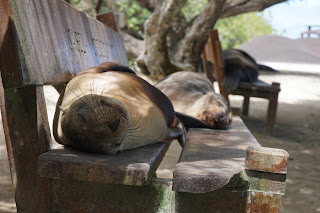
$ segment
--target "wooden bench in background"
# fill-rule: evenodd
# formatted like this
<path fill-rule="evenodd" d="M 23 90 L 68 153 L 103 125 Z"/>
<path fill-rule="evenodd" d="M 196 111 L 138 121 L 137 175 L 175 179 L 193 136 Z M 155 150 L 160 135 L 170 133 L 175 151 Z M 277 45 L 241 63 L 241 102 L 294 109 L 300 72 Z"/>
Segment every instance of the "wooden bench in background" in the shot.
<path fill-rule="evenodd" d="M 0 92 L 2 117 L 16 203 L 19 212 L 214 212 L 282 212 L 282 198 L 284 194 L 288 153 L 283 150 L 264 148 L 260 146 L 239 117 L 235 117 L 229 130 L 190 129 L 187 140 L 172 180 L 157 178 L 155 172 L 170 144 L 161 142 L 145 147 L 125 151 L 112 155 L 103 155 L 89 154 L 63 147 L 52 149 L 52 145 L 44 96 L 43 85 L 53 85 L 69 81 L 72 77 L 70 73 L 76 74 L 105 61 L 114 61 L 124 65 L 129 65 L 121 37 L 117 30 L 111 13 L 98 16 L 102 23 L 88 17 L 61 0 L 33 0 L 27 1 L 5 0 L 0 2 L 0 60 L 1 80 Z"/>
<path fill-rule="evenodd" d="M 255 97 L 267 99 L 269 100 L 265 130 L 266 132 L 271 134 L 273 129 L 274 124 L 276 119 L 276 115 L 278 102 L 278 94 L 280 91 L 280 84 L 274 82 L 270 85 L 262 81 L 258 80 L 252 83 L 246 82 L 240 82 L 239 86 L 235 90 L 231 90 L 225 87 L 223 87 L 221 83 L 224 77 L 224 62 L 222 56 L 222 52 L 217 30 L 209 31 L 209 39 L 207 43 L 203 53 L 204 63 L 205 64 L 204 68 L 205 72 L 209 79 L 214 79 L 213 73 L 215 74 L 215 78 L 218 82 L 220 93 L 229 101 L 228 94 L 244 96 L 242 111 L 243 116 L 248 116 L 249 106 L 250 97 Z M 206 60 L 212 63 L 214 67 L 206 66 Z"/>

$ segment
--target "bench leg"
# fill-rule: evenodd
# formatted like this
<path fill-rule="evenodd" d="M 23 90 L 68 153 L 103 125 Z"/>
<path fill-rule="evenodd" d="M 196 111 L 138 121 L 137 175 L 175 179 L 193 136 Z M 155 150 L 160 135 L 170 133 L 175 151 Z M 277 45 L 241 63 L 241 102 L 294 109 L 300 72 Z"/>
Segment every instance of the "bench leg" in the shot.
<path fill-rule="evenodd" d="M 244 96 L 243 103 L 242 111 L 242 115 L 247 116 L 248 116 L 249 106 L 250 97 L 246 96 Z"/>
<path fill-rule="evenodd" d="M 274 93 L 269 99 L 269 102 L 267 114 L 267 120 L 265 128 L 265 132 L 269 134 L 271 134 L 273 130 L 274 122 L 275 124 L 277 110 L 278 102 L 278 93 Z"/>

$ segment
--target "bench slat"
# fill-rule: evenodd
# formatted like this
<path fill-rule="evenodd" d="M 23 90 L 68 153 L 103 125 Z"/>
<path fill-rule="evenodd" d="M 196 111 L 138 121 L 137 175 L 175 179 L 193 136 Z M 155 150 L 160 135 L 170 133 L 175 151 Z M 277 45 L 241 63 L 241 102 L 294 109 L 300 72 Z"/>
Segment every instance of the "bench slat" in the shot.
<path fill-rule="evenodd" d="M 5 83 L 4 87 L 10 87 L 34 84 L 55 84 L 69 81 L 71 76 L 70 72 L 76 74 L 91 67 L 106 61 L 114 61 L 124 65 L 128 65 L 127 57 L 121 35 L 110 28 L 88 16 L 84 13 L 77 10 L 61 0 L 45 0 L 15 1 L 11 0 L 13 23 L 9 25 L 16 32 L 17 40 L 16 46 L 19 46 L 19 57 L 23 59 L 20 66 L 21 68 L 16 70 L 17 73 L 6 72 L 2 72 L 2 78 Z M 10 61 L 0 61 L 0 69 L 5 70 L 9 65 Z"/>
<path fill-rule="evenodd" d="M 190 129 L 187 137 L 187 141 L 174 172 L 173 185 L 173 189 L 178 192 L 203 193 L 213 191 L 220 188 L 229 183 L 231 178 L 242 171 L 245 164 L 246 150 L 249 146 L 256 147 L 260 147 L 260 145 L 252 135 L 243 122 L 240 117 L 234 117 L 231 125 L 228 130 L 196 129 Z"/>
<path fill-rule="evenodd" d="M 132 185 L 139 186 L 148 184 L 153 176 L 170 144 L 163 142 L 158 143 L 135 149 L 122 151 L 122 152 L 111 155 L 102 155 L 86 153 L 69 148 L 61 147 L 40 155 L 38 163 L 38 172 L 41 177 L 73 180 L 117 184 Z"/>

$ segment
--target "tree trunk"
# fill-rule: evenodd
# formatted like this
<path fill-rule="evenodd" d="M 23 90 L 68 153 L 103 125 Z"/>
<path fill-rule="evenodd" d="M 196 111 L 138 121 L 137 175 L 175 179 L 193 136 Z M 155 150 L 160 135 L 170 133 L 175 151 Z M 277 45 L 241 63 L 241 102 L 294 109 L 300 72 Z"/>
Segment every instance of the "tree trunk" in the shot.
<path fill-rule="evenodd" d="M 145 30 L 145 48 L 142 54 L 138 57 L 137 62 L 143 73 L 149 76 L 151 79 L 156 80 L 160 79 L 180 69 L 177 66 L 173 64 L 169 57 L 168 49 L 167 44 L 167 36 L 172 22 L 176 16 L 181 10 L 186 0 L 168 0 L 166 1 L 162 1 L 160 5 L 156 8 L 150 17 L 146 21 L 144 26 Z"/>
<path fill-rule="evenodd" d="M 225 0 L 208 0 L 208 1 L 202 13 L 192 21 L 188 27 L 184 31 L 184 38 L 178 42 L 174 42 L 180 47 L 176 48 L 176 52 L 172 56 L 174 61 L 179 64 L 184 64 L 184 68 L 185 67 L 191 70 L 195 71 L 200 61 L 200 57 L 206 42 L 208 38 L 208 31 L 213 29 L 214 25 L 218 19 L 222 8 L 224 4 Z"/>
<path fill-rule="evenodd" d="M 145 48 L 143 53 L 138 56 L 137 63 L 143 73 L 147 75 L 153 80 L 157 80 L 178 70 L 195 70 L 200 62 L 201 53 L 208 38 L 208 31 L 213 28 L 218 18 L 231 16 L 247 12 L 256 11 L 260 11 L 275 4 L 286 1 L 287 0 L 208 0 L 203 12 L 190 22 L 186 24 L 181 9 L 187 0 L 164 0 L 160 1 L 150 0 L 135 0 L 141 5 L 153 12 L 145 24 Z"/>

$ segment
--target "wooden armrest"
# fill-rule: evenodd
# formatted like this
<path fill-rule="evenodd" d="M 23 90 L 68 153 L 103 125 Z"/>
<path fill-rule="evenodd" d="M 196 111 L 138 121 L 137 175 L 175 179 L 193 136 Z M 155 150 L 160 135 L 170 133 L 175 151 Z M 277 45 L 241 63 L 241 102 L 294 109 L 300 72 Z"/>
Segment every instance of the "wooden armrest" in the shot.
<path fill-rule="evenodd" d="M 235 90 L 240 89 L 246 89 L 255 90 L 259 90 L 267 92 L 280 92 L 280 84 L 276 83 L 274 83 L 271 85 L 264 82 L 260 80 L 258 80 L 251 83 L 247 82 L 240 82 L 239 87 Z"/>
<path fill-rule="evenodd" d="M 233 176 L 243 171 L 245 164 L 246 150 L 249 146 L 254 147 L 260 147 L 260 145 L 252 135 L 243 122 L 240 117 L 234 117 L 232 124 L 228 130 L 196 129 L 190 129 L 187 138 L 186 144 L 183 150 L 178 163 L 174 172 L 173 185 L 173 190 L 180 192 L 197 193 L 204 193 L 216 190 L 228 184 Z"/>
<path fill-rule="evenodd" d="M 86 153 L 62 146 L 58 148 L 40 155 L 38 163 L 38 174 L 42 177 L 74 180 L 81 181 L 97 182 L 117 184 L 132 185 L 139 186 L 148 184 L 151 180 L 156 170 L 163 158 L 165 153 L 169 147 L 169 143 L 161 142 L 136 149 L 127 150 L 111 155 L 92 154 Z"/>

